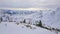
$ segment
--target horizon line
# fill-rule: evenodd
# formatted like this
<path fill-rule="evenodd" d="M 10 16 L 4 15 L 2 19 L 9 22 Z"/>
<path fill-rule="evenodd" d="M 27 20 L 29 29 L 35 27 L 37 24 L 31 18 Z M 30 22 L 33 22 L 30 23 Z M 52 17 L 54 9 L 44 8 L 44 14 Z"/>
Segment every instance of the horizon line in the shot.
<path fill-rule="evenodd" d="M 13 10 L 49 10 L 51 8 L 0 8 L 1 9 Z"/>

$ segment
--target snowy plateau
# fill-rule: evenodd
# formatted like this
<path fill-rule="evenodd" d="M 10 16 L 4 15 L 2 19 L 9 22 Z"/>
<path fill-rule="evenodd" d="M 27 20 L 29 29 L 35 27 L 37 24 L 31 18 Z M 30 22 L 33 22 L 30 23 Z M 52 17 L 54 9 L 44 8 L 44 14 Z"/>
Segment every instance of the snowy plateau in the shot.
<path fill-rule="evenodd" d="M 60 8 L 56 8 L 56 9 L 42 10 L 12 10 L 4 9 L 0 9 L 0 34 L 60 34 Z"/>

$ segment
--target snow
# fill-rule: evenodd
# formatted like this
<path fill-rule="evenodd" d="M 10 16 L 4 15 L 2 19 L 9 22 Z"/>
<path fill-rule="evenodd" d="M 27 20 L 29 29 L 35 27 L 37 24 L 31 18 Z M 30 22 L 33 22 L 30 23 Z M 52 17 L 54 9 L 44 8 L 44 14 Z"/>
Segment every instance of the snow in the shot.
<path fill-rule="evenodd" d="M 53 34 L 55 33 L 48 30 L 42 28 L 36 27 L 36 29 L 30 29 L 24 26 L 24 23 L 23 25 L 19 24 L 21 25 L 17 25 L 13 22 L 8 23 L 10 22 L 2 22 L 0 25 L 0 34 Z M 6 24 L 7 24 L 7 25 L 6 26 Z M 23 27 L 23 28 L 22 29 L 22 27 Z"/>
<path fill-rule="evenodd" d="M 43 15 L 45 17 L 42 18 L 42 23 L 45 23 L 46 25 L 53 27 L 53 28 L 57 28 L 60 29 L 60 11 L 59 11 L 56 9 L 56 10 L 51 10 Z M 60 10 L 60 9 L 59 10 Z"/>
<path fill-rule="evenodd" d="M 34 11 L 20 10 L 0 10 L 0 17 L 4 18 L 3 19 L 3 20 L 0 24 L 0 34 L 56 34 L 56 32 L 55 31 L 51 31 L 40 27 L 38 27 L 32 24 L 37 24 L 41 19 L 43 26 L 48 27 L 56 28 L 60 29 L 60 8 L 58 8 L 54 10 L 50 9 L 51 10 L 40 10 Z M 25 26 L 29 24 L 29 22 L 32 27 L 32 29 L 29 28 L 28 26 L 28 28 Z M 19 22 L 24 21 L 25 18 L 26 22 L 27 23 L 23 23 L 23 24 Z M 18 25 L 15 23 L 19 23 L 19 25 Z M 60 34 L 60 32 L 57 33 Z M 9 12 L 8 13 L 8 11 L 9 11 Z M 10 13 L 10 11 L 11 11 L 11 12 Z"/>

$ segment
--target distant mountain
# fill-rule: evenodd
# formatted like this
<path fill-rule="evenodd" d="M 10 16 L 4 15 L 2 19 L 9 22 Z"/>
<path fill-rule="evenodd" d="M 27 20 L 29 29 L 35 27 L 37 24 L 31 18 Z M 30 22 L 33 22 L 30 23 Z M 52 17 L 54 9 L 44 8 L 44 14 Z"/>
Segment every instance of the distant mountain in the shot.
<path fill-rule="evenodd" d="M 34 13 L 34 11 L 24 10 L 9 10 L 1 9 L 0 12 L 2 12 L 6 14 L 18 14 L 23 15 L 21 14 L 26 14 L 26 15 Z"/>

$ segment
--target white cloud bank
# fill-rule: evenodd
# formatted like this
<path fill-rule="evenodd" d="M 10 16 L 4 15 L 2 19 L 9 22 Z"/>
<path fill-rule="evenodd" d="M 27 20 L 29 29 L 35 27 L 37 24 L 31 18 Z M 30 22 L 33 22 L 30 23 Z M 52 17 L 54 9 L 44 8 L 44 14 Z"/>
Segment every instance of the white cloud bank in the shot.
<path fill-rule="evenodd" d="M 6 9 L 7 7 L 10 8 L 38 8 L 45 7 L 43 8 L 47 7 L 50 8 L 59 7 L 60 5 L 60 0 L 0 0 L 0 8 L 4 7 L 3 8 L 5 7 Z"/>

